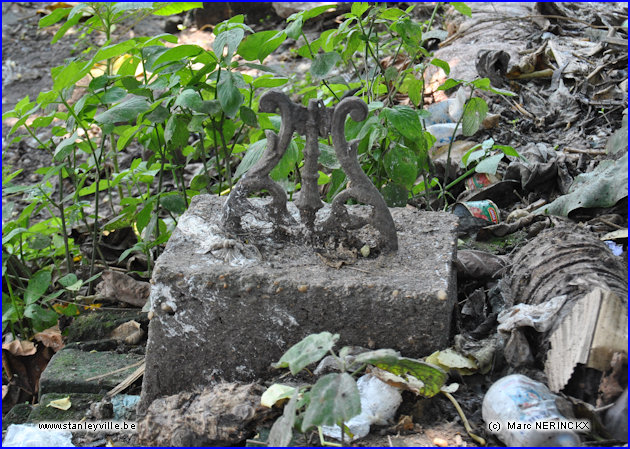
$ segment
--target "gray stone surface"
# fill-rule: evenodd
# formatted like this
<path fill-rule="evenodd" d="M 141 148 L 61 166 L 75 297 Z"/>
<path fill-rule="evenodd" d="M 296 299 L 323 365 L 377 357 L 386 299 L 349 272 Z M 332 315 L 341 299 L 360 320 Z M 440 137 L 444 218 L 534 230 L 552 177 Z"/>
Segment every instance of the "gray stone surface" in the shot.
<path fill-rule="evenodd" d="M 39 392 L 41 398 L 45 393 L 96 393 L 111 390 L 139 367 L 136 366 L 102 378 L 88 381 L 86 379 L 105 374 L 134 364 L 143 360 L 143 356 L 134 354 L 120 354 L 109 351 L 90 352 L 74 349 L 64 348 L 55 354 L 48 364 L 41 376 Z"/>
<path fill-rule="evenodd" d="M 194 198 L 189 209 L 181 218 L 164 252 L 157 261 L 153 275 L 150 301 L 153 314 L 150 324 L 141 402 L 138 409 L 142 413 L 154 399 L 202 386 L 219 379 L 246 381 L 269 377 L 274 373 L 270 367 L 289 347 L 311 333 L 326 331 L 341 334 L 338 346 L 355 345 L 373 348 L 393 348 L 410 357 L 421 357 L 448 345 L 452 312 L 456 296 L 456 274 L 452 264 L 456 251 L 456 217 L 449 213 L 426 212 L 404 208 L 391 209 L 398 233 L 399 249 L 395 254 L 359 256 L 354 263 L 337 269 L 328 266 L 309 244 L 273 243 L 283 239 L 281 233 L 250 218 L 251 234 L 238 237 L 224 234 L 218 221 L 224 199 L 202 194 Z M 353 236 L 355 246 L 376 247 L 376 232 L 359 231 Z M 347 256 L 350 250 L 327 251 L 325 258 L 330 265 Z M 298 210 L 289 202 L 289 212 L 297 216 Z M 355 211 L 368 208 L 355 206 Z M 326 207 L 318 212 L 326 215 Z"/>

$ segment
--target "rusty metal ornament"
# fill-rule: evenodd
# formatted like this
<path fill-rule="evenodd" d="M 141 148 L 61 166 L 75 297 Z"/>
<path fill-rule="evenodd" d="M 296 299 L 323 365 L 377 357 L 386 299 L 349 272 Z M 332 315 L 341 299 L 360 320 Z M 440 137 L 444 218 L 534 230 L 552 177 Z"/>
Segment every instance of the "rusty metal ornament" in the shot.
<path fill-rule="evenodd" d="M 394 223 L 389 210 L 382 196 L 363 171 L 357 159 L 358 139 L 348 143 L 343 132 L 347 114 L 355 121 L 362 121 L 367 117 L 368 107 L 363 101 L 354 97 L 344 99 L 333 108 L 326 108 L 320 100 L 310 99 L 307 108 L 292 102 L 286 94 L 270 90 L 261 97 L 259 107 L 260 112 L 279 112 L 282 120 L 279 134 L 266 129 L 267 146 L 262 158 L 239 180 L 229 195 L 223 208 L 223 223 L 227 230 L 241 232 L 241 218 L 249 212 L 259 219 L 271 222 L 276 227 L 292 228 L 299 225 L 287 210 L 287 197 L 283 188 L 270 178 L 270 172 L 277 165 L 289 146 L 294 132 L 307 137 L 304 152 L 304 164 L 301 171 L 301 188 L 300 195 L 295 204 L 300 212 L 300 220 L 310 235 L 322 236 L 372 225 L 379 233 L 379 245 L 382 251 L 389 252 L 398 250 L 398 241 Z M 321 223 L 316 222 L 317 211 L 323 207 L 318 190 L 318 159 L 319 155 L 318 138 L 332 136 L 333 145 L 340 164 L 348 179 L 348 187 L 333 198 L 329 217 Z M 350 198 L 372 207 L 371 215 L 366 219 L 350 213 L 345 203 Z M 251 194 L 266 189 L 272 198 L 265 210 L 252 204 L 247 198 Z"/>

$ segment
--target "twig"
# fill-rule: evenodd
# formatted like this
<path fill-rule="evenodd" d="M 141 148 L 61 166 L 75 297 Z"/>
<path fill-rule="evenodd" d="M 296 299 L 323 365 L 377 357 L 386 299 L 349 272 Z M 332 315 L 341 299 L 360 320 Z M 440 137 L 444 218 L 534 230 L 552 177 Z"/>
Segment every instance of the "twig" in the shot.
<path fill-rule="evenodd" d="M 103 374 L 92 377 L 85 379 L 86 383 L 87 382 L 95 380 L 109 376 L 138 366 L 144 363 L 144 359 L 143 361 L 138 362 L 122 368 Z"/>
<path fill-rule="evenodd" d="M 119 393 L 123 391 L 144 374 L 145 369 L 145 365 L 144 360 L 141 365 L 138 369 L 106 394 L 106 397 L 112 397 Z"/>
<path fill-rule="evenodd" d="M 486 440 L 476 435 L 472 432 L 472 428 L 469 423 L 462 410 L 455 398 L 448 392 L 442 391 L 443 394 L 452 402 L 456 409 L 460 417 L 469 436 L 475 441 L 483 446 L 487 445 L 486 444 Z"/>
<path fill-rule="evenodd" d="M 589 150 L 566 147 L 562 150 L 566 152 L 575 153 L 593 155 L 607 155 L 606 151 L 602 150 Z"/>
<path fill-rule="evenodd" d="M 373 274 L 373 273 L 367 270 L 365 270 L 358 268 L 346 265 L 346 268 L 354 270 L 365 273 L 369 274 Z"/>

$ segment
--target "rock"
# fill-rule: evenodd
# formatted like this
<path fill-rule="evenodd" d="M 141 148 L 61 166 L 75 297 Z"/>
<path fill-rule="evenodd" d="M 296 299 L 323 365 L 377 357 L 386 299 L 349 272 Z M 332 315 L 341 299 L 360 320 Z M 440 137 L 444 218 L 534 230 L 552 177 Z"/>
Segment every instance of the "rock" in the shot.
<path fill-rule="evenodd" d="M 10 424 L 21 424 L 26 423 L 33 407 L 30 404 L 20 403 L 11 408 L 7 414 L 3 417 L 2 422 L 2 426 L 4 432 Z"/>
<path fill-rule="evenodd" d="M 325 5 L 331 5 L 331 8 L 334 8 L 341 3 L 339 2 L 272 2 L 272 6 L 278 16 L 286 19 L 293 14 L 297 13 L 317 7 Z"/>
<path fill-rule="evenodd" d="M 112 311 L 102 310 L 97 309 L 91 312 L 83 313 L 74 319 L 71 325 L 66 329 L 64 329 L 64 334 L 67 338 L 67 342 L 90 341 L 109 338 L 114 330 L 119 326 L 125 323 L 133 320 L 141 324 L 146 330 L 148 323 L 148 319 L 147 314 L 137 309 Z"/>
<path fill-rule="evenodd" d="M 200 393 L 186 392 L 156 400 L 152 403 L 144 418 L 138 422 L 138 444 L 146 446 L 220 446 L 237 445 L 255 434 L 255 422 L 269 416 L 272 410 L 259 404 L 264 387 L 256 384 L 239 385 L 235 383 L 221 383 Z"/>
<path fill-rule="evenodd" d="M 449 340 L 451 316 L 456 294 L 456 274 L 452 264 L 456 249 L 456 217 L 448 213 L 426 212 L 402 208 L 391 210 L 398 233 L 399 249 L 395 254 L 355 258 L 354 264 L 336 269 L 327 266 L 310 245 L 269 243 L 254 246 L 246 241 L 241 243 L 220 233 L 218 222 L 223 199 L 208 195 L 199 195 L 194 198 L 188 211 L 184 214 L 154 269 L 150 302 L 153 316 L 150 322 L 140 413 L 159 395 L 172 394 L 209 384 L 214 379 L 247 381 L 273 376 L 270 364 L 277 361 L 288 348 L 310 334 L 326 330 L 341 335 L 339 346 L 351 345 L 373 348 L 392 348 L 409 357 L 420 357 L 446 346 Z M 289 210 L 298 215 L 295 205 L 289 202 Z"/>
<path fill-rule="evenodd" d="M 88 352 L 69 348 L 65 348 L 55 354 L 42 374 L 40 381 L 40 395 L 53 392 L 66 393 L 98 393 L 104 390 L 112 389 L 137 369 L 138 365 L 132 366 L 128 369 L 103 377 L 91 380 L 92 378 L 141 362 L 144 357 L 134 354 L 120 354 L 108 351 L 104 352 Z"/>

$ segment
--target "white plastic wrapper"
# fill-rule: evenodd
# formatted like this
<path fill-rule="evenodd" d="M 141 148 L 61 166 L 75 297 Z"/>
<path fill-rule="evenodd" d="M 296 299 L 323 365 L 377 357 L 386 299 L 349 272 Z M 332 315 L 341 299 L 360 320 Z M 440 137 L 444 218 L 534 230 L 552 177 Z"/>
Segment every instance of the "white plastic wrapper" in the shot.
<path fill-rule="evenodd" d="M 74 447 L 71 440 L 72 436 L 71 432 L 59 430 L 40 430 L 37 426 L 25 424 L 11 424 L 8 428 L 5 438 L 2 443 L 2 447 Z"/>
<path fill-rule="evenodd" d="M 394 418 L 396 412 L 402 401 L 400 390 L 385 383 L 370 374 L 367 374 L 358 379 L 357 384 L 360 395 L 362 412 L 345 423 L 354 436 L 353 440 L 365 437 L 369 432 L 371 424 L 385 425 Z M 322 429 L 323 434 L 329 437 L 341 440 L 341 430 L 339 426 L 323 426 Z"/>

